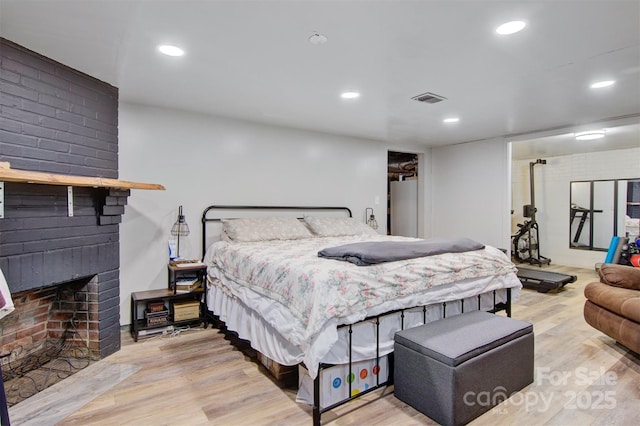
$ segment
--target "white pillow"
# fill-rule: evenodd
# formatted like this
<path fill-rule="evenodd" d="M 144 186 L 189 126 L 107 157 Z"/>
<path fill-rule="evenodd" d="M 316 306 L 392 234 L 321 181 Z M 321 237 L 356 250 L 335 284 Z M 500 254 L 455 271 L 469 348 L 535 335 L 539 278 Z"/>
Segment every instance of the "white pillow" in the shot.
<path fill-rule="evenodd" d="M 223 219 L 223 232 L 231 241 L 242 242 L 249 242 L 275 240 L 288 240 L 314 237 L 305 226 L 295 217 L 263 217 L 259 218 Z"/>
<path fill-rule="evenodd" d="M 316 236 L 325 237 L 335 236 L 366 235 L 377 235 L 377 232 L 367 225 L 351 217 L 320 217 L 308 216 L 303 218 L 308 227 Z"/>

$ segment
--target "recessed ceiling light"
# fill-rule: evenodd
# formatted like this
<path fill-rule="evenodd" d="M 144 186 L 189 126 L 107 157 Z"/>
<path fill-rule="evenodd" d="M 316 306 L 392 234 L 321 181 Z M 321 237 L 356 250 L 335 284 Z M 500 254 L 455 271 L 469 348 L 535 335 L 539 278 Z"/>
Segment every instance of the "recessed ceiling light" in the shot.
<path fill-rule="evenodd" d="M 602 88 L 611 86 L 616 83 L 615 82 L 614 80 L 602 80 L 604 81 L 599 81 L 592 84 L 591 84 L 590 88 L 596 89 L 598 88 Z"/>
<path fill-rule="evenodd" d="M 359 97 L 360 95 L 360 93 L 359 92 L 351 91 L 346 91 L 348 92 L 344 92 L 339 96 L 344 99 L 355 99 Z"/>
<path fill-rule="evenodd" d="M 527 24 L 523 21 L 512 21 L 505 23 L 496 28 L 496 33 L 503 35 L 508 35 L 516 33 L 522 30 Z"/>
<path fill-rule="evenodd" d="M 162 53 L 166 55 L 176 57 L 184 55 L 184 51 L 180 48 L 176 46 L 170 45 L 160 45 L 159 47 L 158 45 L 158 50 Z"/>
<path fill-rule="evenodd" d="M 452 118 L 447 118 L 442 121 L 445 123 L 454 123 L 459 122 L 460 119 L 457 117 L 450 117 Z"/>
<path fill-rule="evenodd" d="M 592 140 L 602 138 L 605 136 L 605 130 L 603 129 L 601 130 L 595 130 L 580 132 L 575 134 L 575 139 L 578 140 Z"/>
<path fill-rule="evenodd" d="M 321 34 L 316 31 L 316 32 L 311 33 L 313 34 L 308 38 L 308 41 L 312 44 L 316 45 L 320 45 L 326 43 L 328 39 L 325 35 Z"/>

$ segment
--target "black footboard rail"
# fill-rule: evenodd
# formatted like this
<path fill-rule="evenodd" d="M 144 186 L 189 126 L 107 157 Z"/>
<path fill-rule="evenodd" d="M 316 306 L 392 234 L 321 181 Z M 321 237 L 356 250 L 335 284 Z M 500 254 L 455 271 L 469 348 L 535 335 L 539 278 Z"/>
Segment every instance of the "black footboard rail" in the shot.
<path fill-rule="evenodd" d="M 325 407 L 321 407 L 321 372 L 336 365 L 323 363 L 319 365 L 318 373 L 314 381 L 313 425 L 317 426 L 321 424 L 321 417 L 323 413 L 327 412 L 355 399 L 386 386 L 393 384 L 393 352 L 387 354 L 387 379 L 382 381 L 379 374 L 375 374 L 375 385 L 353 394 L 352 384 L 354 376 L 359 373 L 353 370 L 353 355 L 352 341 L 353 327 L 360 323 L 371 322 L 375 323 L 375 348 L 375 361 L 374 368 L 380 369 L 381 356 L 380 351 L 380 322 L 382 318 L 400 313 L 401 325 L 400 330 L 404 329 L 404 322 L 405 312 L 418 308 L 422 308 L 423 321 L 426 325 L 428 308 L 432 308 L 434 304 L 415 307 L 396 310 L 369 317 L 357 323 L 342 325 L 338 328 L 347 328 L 348 344 L 348 370 L 346 382 L 348 389 L 348 397 Z M 506 302 L 497 302 L 497 290 L 493 290 L 493 307 L 486 311 L 494 313 L 504 311 L 507 316 L 511 317 L 511 288 L 506 288 Z M 465 313 L 465 301 L 470 299 L 462 299 L 450 303 L 459 303 L 461 313 Z M 447 317 L 447 301 L 438 305 L 441 306 L 442 318 Z M 481 295 L 477 295 L 477 305 L 470 310 L 481 310 Z"/>

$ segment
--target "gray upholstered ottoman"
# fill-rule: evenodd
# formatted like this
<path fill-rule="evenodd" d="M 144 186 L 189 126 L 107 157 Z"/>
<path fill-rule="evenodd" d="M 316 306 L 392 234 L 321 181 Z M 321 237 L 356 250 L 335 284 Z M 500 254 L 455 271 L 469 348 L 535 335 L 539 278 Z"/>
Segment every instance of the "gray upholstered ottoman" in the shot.
<path fill-rule="evenodd" d="M 480 311 L 473 311 L 433 322 L 396 333 L 394 349 L 394 390 L 395 396 L 443 425 L 457 425 L 467 423 L 490 409 L 512 394 L 533 382 L 534 340 L 532 324 L 507 317 Z"/>

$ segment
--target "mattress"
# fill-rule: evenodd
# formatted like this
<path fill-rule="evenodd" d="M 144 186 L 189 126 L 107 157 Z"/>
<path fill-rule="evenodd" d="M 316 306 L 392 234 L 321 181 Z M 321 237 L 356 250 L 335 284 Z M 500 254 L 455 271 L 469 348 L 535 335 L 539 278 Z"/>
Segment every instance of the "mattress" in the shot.
<path fill-rule="evenodd" d="M 234 243 L 219 241 L 210 246 L 205 256 L 208 267 L 207 307 L 242 338 L 250 341 L 255 349 L 283 365 L 305 364 L 312 379 L 317 376 L 319 363 L 341 364 L 349 360 L 346 338 L 347 329 L 340 325 L 357 323 L 368 317 L 402 309 L 425 305 L 430 306 L 425 312 L 420 308 L 413 309 L 402 317 L 397 313 L 380 318 L 379 334 L 373 321 L 360 322 L 353 334 L 352 361 L 367 360 L 376 356 L 376 335 L 380 338 L 379 356 L 392 352 L 394 332 L 442 317 L 443 302 L 447 302 L 447 315 L 459 313 L 463 306 L 454 300 L 465 300 L 464 310 L 478 309 L 478 295 L 483 295 L 480 299 L 481 310 L 492 308 L 495 296 L 497 303 L 506 301 L 506 288 L 512 288 L 512 301 L 517 298 L 521 284 L 516 275 L 516 268 L 503 252 L 490 246 L 474 252 L 452 253 L 363 267 L 340 261 L 319 258 L 316 253 L 324 248 L 357 241 L 386 240 L 408 240 L 403 237 L 360 235 L 347 237 L 321 237 L 289 241 L 271 241 L 252 243 Z"/>

